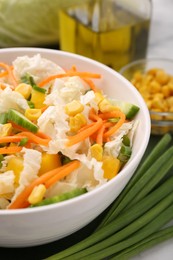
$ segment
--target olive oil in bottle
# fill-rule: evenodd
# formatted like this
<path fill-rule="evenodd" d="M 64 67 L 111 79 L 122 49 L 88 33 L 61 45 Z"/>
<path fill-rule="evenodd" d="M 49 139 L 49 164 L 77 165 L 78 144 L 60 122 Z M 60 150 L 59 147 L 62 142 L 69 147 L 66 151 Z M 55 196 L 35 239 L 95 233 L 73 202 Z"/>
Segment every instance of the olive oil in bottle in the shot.
<path fill-rule="evenodd" d="M 146 55 L 150 23 L 149 15 L 140 14 L 134 5 L 132 6 L 133 0 L 129 1 L 125 0 L 114 0 L 110 1 L 104 0 L 102 1 L 99 0 L 95 1 L 87 1 L 86 3 L 71 7 L 61 10 L 59 14 L 60 34 L 60 48 L 65 51 L 76 53 L 99 61 L 117 70 L 118 70 L 123 66 L 132 61 L 137 59 L 144 58 Z"/>

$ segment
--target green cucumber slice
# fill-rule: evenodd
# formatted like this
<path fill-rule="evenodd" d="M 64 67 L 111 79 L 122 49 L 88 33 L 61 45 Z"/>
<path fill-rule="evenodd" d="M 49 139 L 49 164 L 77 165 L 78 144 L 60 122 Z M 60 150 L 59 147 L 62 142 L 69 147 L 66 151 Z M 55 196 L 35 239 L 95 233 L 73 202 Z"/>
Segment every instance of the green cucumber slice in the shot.
<path fill-rule="evenodd" d="M 86 188 L 75 188 L 75 189 L 69 192 L 64 193 L 50 198 L 47 198 L 40 202 L 33 205 L 31 205 L 31 207 L 42 206 L 43 206 L 56 203 L 63 201 L 68 200 L 83 194 L 87 192 Z"/>
<path fill-rule="evenodd" d="M 43 93 L 46 93 L 46 89 L 42 88 L 38 87 L 40 86 L 34 85 L 31 87 L 36 91 Z"/>
<path fill-rule="evenodd" d="M 135 116 L 138 112 L 140 109 L 139 107 L 131 103 L 126 102 L 112 99 L 108 100 L 110 101 L 112 105 L 119 107 L 124 114 L 125 114 L 127 119 L 131 119 L 135 117 Z"/>
<path fill-rule="evenodd" d="M 15 124 L 20 126 L 34 133 L 36 133 L 38 130 L 38 126 L 33 123 L 22 114 L 19 112 L 13 109 L 10 109 L 8 112 L 8 121 L 11 121 L 15 123 Z"/>
<path fill-rule="evenodd" d="M 8 113 L 4 112 L 5 113 L 1 113 L 0 116 L 0 124 L 6 124 L 8 120 Z"/>

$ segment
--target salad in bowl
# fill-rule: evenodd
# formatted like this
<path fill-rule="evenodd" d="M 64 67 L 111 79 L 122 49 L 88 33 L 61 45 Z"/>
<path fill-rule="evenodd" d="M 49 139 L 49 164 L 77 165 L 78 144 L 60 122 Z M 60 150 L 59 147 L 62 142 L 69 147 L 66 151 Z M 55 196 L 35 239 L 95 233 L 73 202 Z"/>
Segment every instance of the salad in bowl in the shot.
<path fill-rule="evenodd" d="M 99 73 L 88 71 L 83 71 L 75 64 L 69 67 L 64 67 L 44 57 L 39 53 L 32 56 L 23 55 L 15 58 L 11 65 L 0 61 L 0 209 L 20 209 L 37 207 L 56 203 L 79 196 L 105 184 L 116 177 L 130 158 L 133 151 L 133 141 L 139 122 L 136 116 L 140 109 L 138 105 L 122 100 L 108 97 L 97 85 L 103 76 Z"/>

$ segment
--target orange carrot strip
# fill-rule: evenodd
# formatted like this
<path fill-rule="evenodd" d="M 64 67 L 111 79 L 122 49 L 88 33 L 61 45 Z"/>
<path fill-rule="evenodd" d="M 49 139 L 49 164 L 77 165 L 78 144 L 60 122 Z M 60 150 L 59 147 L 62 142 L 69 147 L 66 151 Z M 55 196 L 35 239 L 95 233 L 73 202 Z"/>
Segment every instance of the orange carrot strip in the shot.
<path fill-rule="evenodd" d="M 15 88 L 17 86 L 17 82 L 13 74 L 11 67 L 9 65 L 2 62 L 0 63 L 0 67 L 1 67 L 5 68 L 8 73 L 9 76 Z"/>
<path fill-rule="evenodd" d="M 0 77 L 3 77 L 8 75 L 8 71 L 4 71 L 0 73 Z"/>
<path fill-rule="evenodd" d="M 28 130 L 18 125 L 11 121 L 8 122 L 11 123 L 13 128 L 15 128 L 17 130 L 24 131 L 28 131 Z"/>
<path fill-rule="evenodd" d="M 38 136 L 30 132 L 21 132 L 20 135 L 23 136 L 28 137 L 29 140 L 37 144 L 44 145 L 44 146 L 48 146 L 49 141 L 51 140 L 49 139 L 45 139 L 41 138 Z"/>
<path fill-rule="evenodd" d="M 25 137 L 21 136 L 17 135 L 19 136 L 10 136 L 0 137 L 0 143 L 4 143 L 15 142 L 20 142 L 22 138 L 23 139 Z"/>
<path fill-rule="evenodd" d="M 36 136 L 41 137 L 39 138 L 47 139 L 51 140 L 50 136 L 49 136 L 44 133 L 40 131 L 37 131 L 39 132 L 35 133 Z"/>
<path fill-rule="evenodd" d="M 94 109 L 95 108 L 91 108 L 89 112 L 89 119 L 94 120 L 92 121 L 97 121 L 100 117 L 101 116 L 97 115 Z"/>
<path fill-rule="evenodd" d="M 83 131 L 87 129 L 95 124 L 95 122 L 94 122 L 92 123 L 91 123 L 82 127 L 78 130 L 78 133 Z"/>
<path fill-rule="evenodd" d="M 67 73 L 53 75 L 45 79 L 38 84 L 39 87 L 43 87 L 44 85 L 57 78 L 60 78 L 74 76 L 78 76 L 84 78 L 88 77 L 91 78 L 99 78 L 102 76 L 99 74 L 92 73 L 86 72 L 82 72 L 72 71 L 68 71 L 70 72 L 65 72 Z"/>
<path fill-rule="evenodd" d="M 103 135 L 105 130 L 105 126 L 104 123 L 98 131 L 96 138 L 96 143 L 102 145 L 103 145 Z"/>
<path fill-rule="evenodd" d="M 20 152 L 22 149 L 22 147 L 14 146 L 10 146 L 12 147 L 6 147 L 0 148 L 0 154 L 11 154 Z"/>
<path fill-rule="evenodd" d="M 52 186 L 54 184 L 61 179 L 63 179 L 65 177 L 80 166 L 80 162 L 76 160 L 77 161 L 73 161 L 73 164 L 69 165 L 67 168 L 55 175 L 51 178 L 45 182 L 46 189 L 47 188 L 48 188 Z"/>
<path fill-rule="evenodd" d="M 117 131 L 125 121 L 125 117 L 126 118 L 124 113 L 120 111 L 113 111 L 109 113 L 113 114 L 112 113 L 114 112 L 114 116 L 112 117 L 118 117 L 120 118 L 118 122 L 111 128 L 105 133 L 104 132 L 104 136 L 102 137 L 107 138 L 109 137 Z"/>
<path fill-rule="evenodd" d="M 36 179 L 28 186 L 21 192 L 14 202 L 12 202 L 8 209 L 17 209 L 26 207 L 30 205 L 28 201 L 27 200 L 32 191 L 34 187 L 39 185 L 40 184 L 46 184 L 47 181 L 51 178 L 57 174 L 60 174 L 64 179 L 64 173 L 65 171 L 66 175 L 70 173 L 74 169 L 79 167 L 79 162 L 77 161 L 73 161 L 63 166 L 57 168 L 46 173 L 42 175 Z"/>
<path fill-rule="evenodd" d="M 102 119 L 99 118 L 95 123 L 93 126 L 91 126 L 85 130 L 80 132 L 73 136 L 69 136 L 69 139 L 66 145 L 69 146 L 71 146 L 78 143 L 79 142 L 83 141 L 84 140 L 96 132 L 102 125 Z"/>
<path fill-rule="evenodd" d="M 0 77 L 3 77 L 8 75 L 8 71 L 6 70 L 0 73 Z M 14 66 L 9 66 L 12 71 L 13 67 Z"/>
<path fill-rule="evenodd" d="M 98 90 L 96 86 L 95 85 L 92 80 L 85 78 L 82 79 L 89 85 L 89 86 L 94 92 L 98 92 Z"/>
<path fill-rule="evenodd" d="M 17 125 L 14 123 L 10 121 L 10 122 L 12 125 L 12 127 L 23 132 L 30 132 L 30 131 L 18 125 Z M 44 133 L 40 131 L 36 132 L 38 133 L 34 133 L 36 134 L 34 135 L 44 139 L 48 139 L 51 140 L 51 138 L 47 135 Z M 20 133 L 19 134 L 20 136 Z"/>
<path fill-rule="evenodd" d="M 119 110 L 113 110 L 113 111 L 102 113 L 101 112 L 98 116 L 103 119 L 105 120 L 111 118 L 120 117 L 118 116 L 119 114 L 117 113 L 121 112 L 119 113 L 124 113 Z"/>
<path fill-rule="evenodd" d="M 49 136 L 44 133 L 40 131 L 36 132 L 38 133 L 32 134 L 34 135 L 41 138 L 46 139 L 50 141 L 51 139 Z M 11 125 L 12 123 L 13 128 L 14 128 L 23 132 L 27 132 L 30 133 L 30 131 L 22 127 L 17 125 L 14 123 L 10 121 Z M 21 134 L 19 133 L 18 133 L 19 135 Z"/>
<path fill-rule="evenodd" d="M 114 123 L 108 122 L 104 122 L 101 128 L 98 130 L 97 135 L 95 139 L 97 144 L 103 145 L 103 140 L 104 140 L 103 136 L 106 128 L 108 128 L 114 125 L 112 124 Z"/>

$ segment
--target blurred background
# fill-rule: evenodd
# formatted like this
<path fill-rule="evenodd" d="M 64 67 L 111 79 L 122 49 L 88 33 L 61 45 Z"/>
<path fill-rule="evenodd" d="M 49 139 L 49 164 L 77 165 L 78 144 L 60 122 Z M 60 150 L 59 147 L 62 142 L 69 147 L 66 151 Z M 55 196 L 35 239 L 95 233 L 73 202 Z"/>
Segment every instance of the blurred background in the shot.
<path fill-rule="evenodd" d="M 0 0 L 0 48 L 23 46 L 52 48 L 75 52 L 83 55 L 88 56 L 107 64 L 117 70 L 131 61 L 139 58 L 150 57 L 158 57 L 173 58 L 173 53 L 171 51 L 173 40 L 173 30 L 172 32 L 173 21 L 172 12 L 173 4 L 172 0 L 105 0 L 87 0 L 83 1 L 77 0 L 15 0 Z M 116 7 L 112 5 L 116 1 Z"/>

